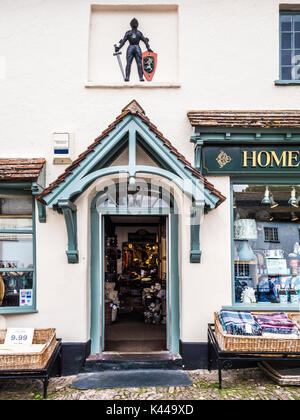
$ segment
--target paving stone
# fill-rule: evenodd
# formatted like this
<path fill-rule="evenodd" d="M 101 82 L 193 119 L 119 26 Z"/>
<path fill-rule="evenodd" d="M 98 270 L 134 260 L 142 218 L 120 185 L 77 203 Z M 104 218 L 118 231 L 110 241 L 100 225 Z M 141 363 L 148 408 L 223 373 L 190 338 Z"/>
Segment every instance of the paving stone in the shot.
<path fill-rule="evenodd" d="M 165 387 L 126 388 L 122 389 L 118 388 L 97 390 L 99 389 L 80 391 L 69 388 L 76 376 L 57 378 L 51 378 L 48 390 L 48 399 L 59 400 L 126 400 L 130 399 L 139 400 L 235 400 L 300 400 L 300 387 L 281 387 L 274 383 L 258 369 L 248 369 L 242 370 L 237 370 L 227 371 L 224 375 L 223 390 L 218 390 L 218 378 L 217 371 L 210 372 L 203 370 L 196 370 L 188 372 L 193 384 L 187 387 Z M 41 381 L 35 380 L 4 380 L 0 382 L 0 400 L 42 399 L 42 385 Z"/>

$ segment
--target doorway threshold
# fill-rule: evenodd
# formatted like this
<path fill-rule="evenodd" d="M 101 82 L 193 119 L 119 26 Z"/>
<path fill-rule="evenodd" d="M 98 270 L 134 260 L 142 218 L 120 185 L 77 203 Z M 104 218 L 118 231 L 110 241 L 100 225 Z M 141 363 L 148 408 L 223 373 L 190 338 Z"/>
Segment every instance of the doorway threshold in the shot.
<path fill-rule="evenodd" d="M 116 352 L 104 352 L 97 354 L 90 355 L 86 360 L 84 371 L 86 372 L 90 372 L 109 369 L 119 370 L 136 369 L 182 369 L 182 359 L 180 355 L 174 355 L 167 351 L 161 351 L 157 352 L 142 353 L 128 352 L 124 353 Z"/>
<path fill-rule="evenodd" d="M 179 355 L 173 355 L 168 351 L 146 352 L 143 353 L 139 352 L 121 352 L 107 351 L 97 354 L 93 354 L 88 357 L 87 361 L 94 360 L 121 360 L 119 361 L 128 360 L 137 361 L 158 360 L 174 360 L 182 357 Z"/>

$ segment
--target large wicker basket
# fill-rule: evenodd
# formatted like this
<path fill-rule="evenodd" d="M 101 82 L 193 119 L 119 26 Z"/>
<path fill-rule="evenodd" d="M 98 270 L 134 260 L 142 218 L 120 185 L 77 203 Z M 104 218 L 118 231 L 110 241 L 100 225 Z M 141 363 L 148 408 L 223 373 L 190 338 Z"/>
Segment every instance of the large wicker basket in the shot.
<path fill-rule="evenodd" d="M 45 344 L 43 350 L 37 353 L 2 354 L 0 356 L 0 370 L 19 370 L 24 369 L 28 370 L 43 369 L 46 365 L 51 356 L 56 345 L 56 330 L 51 328 L 49 329 L 34 329 L 33 344 Z M 5 340 L 7 330 L 3 329 L 0 332 L 0 344 L 3 344 Z"/>
<path fill-rule="evenodd" d="M 254 351 L 263 352 L 300 352 L 300 336 L 297 338 L 273 338 L 258 336 L 246 336 L 232 335 L 225 333 L 220 323 L 217 313 L 214 313 L 215 319 L 215 335 L 220 348 L 223 351 L 246 352 L 256 352 Z M 291 318 L 290 314 L 287 315 Z M 255 314 L 254 312 L 251 314 Z"/>

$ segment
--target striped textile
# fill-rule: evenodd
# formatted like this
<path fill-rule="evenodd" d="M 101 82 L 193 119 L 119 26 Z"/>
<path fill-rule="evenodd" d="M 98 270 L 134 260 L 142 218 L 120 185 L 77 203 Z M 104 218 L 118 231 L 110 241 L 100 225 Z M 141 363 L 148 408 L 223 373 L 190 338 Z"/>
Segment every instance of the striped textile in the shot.
<path fill-rule="evenodd" d="M 281 313 L 263 314 L 255 315 L 254 317 L 256 321 L 261 327 L 263 333 L 284 334 L 294 334 L 298 335 L 299 333 L 298 329 L 295 323 L 290 319 L 286 313 L 280 312 Z"/>
<path fill-rule="evenodd" d="M 218 314 L 220 322 L 224 330 L 227 334 L 236 335 L 248 335 L 253 336 L 251 335 L 259 336 L 262 334 L 262 330 L 259 324 L 255 320 L 250 312 L 240 311 L 235 311 L 221 310 Z"/>

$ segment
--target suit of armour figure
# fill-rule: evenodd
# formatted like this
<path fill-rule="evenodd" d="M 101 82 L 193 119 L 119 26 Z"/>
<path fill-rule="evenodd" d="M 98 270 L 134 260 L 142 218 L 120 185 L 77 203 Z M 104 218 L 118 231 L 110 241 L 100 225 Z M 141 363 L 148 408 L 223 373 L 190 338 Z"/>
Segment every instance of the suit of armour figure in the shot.
<path fill-rule="evenodd" d="M 140 81 L 144 81 L 143 75 L 142 62 L 142 52 L 138 42 L 143 41 L 148 51 L 152 52 L 149 45 L 149 39 L 144 37 L 142 33 L 138 29 L 138 22 L 135 18 L 131 20 L 130 25 L 132 29 L 126 32 L 123 39 L 120 41 L 119 46 L 114 49 L 118 52 L 128 40 L 129 44 L 126 55 L 127 65 L 126 63 L 125 77 L 125 81 L 129 81 L 132 62 L 135 57 L 137 65 L 139 77 Z"/>

